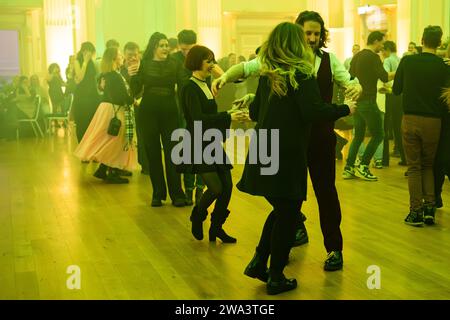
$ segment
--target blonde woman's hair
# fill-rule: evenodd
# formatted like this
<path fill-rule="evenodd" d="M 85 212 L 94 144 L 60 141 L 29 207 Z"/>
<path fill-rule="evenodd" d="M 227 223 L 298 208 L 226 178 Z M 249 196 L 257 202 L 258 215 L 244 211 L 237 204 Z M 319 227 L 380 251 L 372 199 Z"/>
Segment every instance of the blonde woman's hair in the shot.
<path fill-rule="evenodd" d="M 288 89 L 288 82 L 297 91 L 299 84 L 296 79 L 296 74 L 299 72 L 303 74 L 308 78 L 312 77 L 316 73 L 313 65 L 314 57 L 313 51 L 307 43 L 305 34 L 301 26 L 290 22 L 284 22 L 275 27 L 268 39 L 263 45 L 259 54 L 262 65 L 262 75 L 269 77 L 271 88 L 271 93 L 282 97 L 287 95 Z"/>
<path fill-rule="evenodd" d="M 102 60 L 101 65 L 101 72 L 103 73 L 107 73 L 113 71 L 114 71 L 113 66 L 116 59 L 119 53 L 119 49 L 114 47 L 105 50 Z"/>
<path fill-rule="evenodd" d="M 450 87 L 449 87 L 443 90 L 443 92 L 442 97 L 446 103 L 449 111 L 450 113 Z"/>

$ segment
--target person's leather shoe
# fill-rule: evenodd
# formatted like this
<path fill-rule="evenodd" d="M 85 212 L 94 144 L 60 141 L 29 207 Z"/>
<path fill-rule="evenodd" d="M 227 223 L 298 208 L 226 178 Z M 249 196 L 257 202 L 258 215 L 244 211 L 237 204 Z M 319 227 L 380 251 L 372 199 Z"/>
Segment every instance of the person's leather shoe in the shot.
<path fill-rule="evenodd" d="M 185 195 L 186 193 L 186 198 L 185 202 L 186 206 L 192 206 L 194 204 L 193 199 L 193 191 L 191 190 L 186 190 Z"/>
<path fill-rule="evenodd" d="M 276 282 L 271 279 L 271 277 L 269 277 L 266 288 L 267 290 L 267 294 L 270 295 L 275 295 L 292 290 L 296 288 L 297 288 L 297 283 L 296 279 L 287 279 L 284 277 L 279 281 Z"/>
<path fill-rule="evenodd" d="M 130 177 L 132 176 L 132 172 L 131 172 L 124 170 L 119 170 L 121 169 L 117 170 L 118 175 L 121 176 L 126 177 Z"/>
<path fill-rule="evenodd" d="M 341 251 L 333 251 L 328 254 L 328 255 L 324 265 L 324 270 L 327 271 L 334 271 L 341 270 L 343 267 L 343 256 Z"/>
<path fill-rule="evenodd" d="M 296 235 L 293 247 L 298 247 L 308 243 L 309 241 L 309 239 L 306 228 L 300 228 L 296 231 Z"/>
<path fill-rule="evenodd" d="M 151 204 L 152 207 L 160 207 L 164 204 L 162 204 L 162 200 L 155 198 L 153 198 Z"/>
<path fill-rule="evenodd" d="M 107 170 L 108 168 L 104 165 L 102 163 L 93 175 L 95 177 L 99 179 L 105 180 L 107 177 Z"/>
<path fill-rule="evenodd" d="M 108 184 L 128 184 L 129 182 L 129 180 L 125 178 L 120 177 L 115 169 L 110 169 L 108 173 L 107 172 L 107 177 L 103 180 Z"/>
<path fill-rule="evenodd" d="M 176 199 L 172 202 L 173 206 L 178 207 L 185 207 L 186 205 L 186 200 L 184 199 Z"/>
<path fill-rule="evenodd" d="M 261 280 L 262 281 L 267 283 L 269 276 L 269 274 L 267 266 L 267 261 L 263 261 L 261 255 L 256 252 L 253 258 L 246 268 L 244 272 L 244 274 L 252 278 Z"/>

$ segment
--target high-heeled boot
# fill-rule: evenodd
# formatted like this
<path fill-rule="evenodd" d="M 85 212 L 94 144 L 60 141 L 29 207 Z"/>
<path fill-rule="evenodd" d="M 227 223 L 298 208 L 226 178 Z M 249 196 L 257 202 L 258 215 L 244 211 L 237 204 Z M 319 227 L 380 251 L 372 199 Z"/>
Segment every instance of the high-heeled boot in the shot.
<path fill-rule="evenodd" d="M 215 242 L 217 237 L 224 243 L 236 243 L 237 239 L 230 236 L 224 231 L 222 227 L 231 212 L 227 210 L 222 210 L 220 211 L 215 209 L 211 215 L 211 226 L 209 232 L 209 242 Z"/>
<path fill-rule="evenodd" d="M 194 237 L 198 240 L 203 240 L 204 237 L 203 232 L 203 223 L 206 219 L 208 214 L 208 210 L 201 210 L 196 206 L 195 206 L 192 211 L 190 218 L 191 223 L 192 221 L 192 226 L 191 231 Z"/>
<path fill-rule="evenodd" d="M 244 274 L 252 278 L 255 278 L 260 280 L 264 282 L 267 282 L 269 277 L 269 271 L 267 267 L 268 255 L 265 256 L 259 252 L 257 247 L 254 257 L 247 266 L 244 272 Z"/>

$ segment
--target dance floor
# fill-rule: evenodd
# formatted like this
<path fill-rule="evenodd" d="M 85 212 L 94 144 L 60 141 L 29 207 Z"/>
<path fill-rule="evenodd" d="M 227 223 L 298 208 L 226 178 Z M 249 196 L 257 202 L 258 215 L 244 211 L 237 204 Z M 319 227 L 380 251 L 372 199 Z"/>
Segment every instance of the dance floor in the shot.
<path fill-rule="evenodd" d="M 263 282 L 243 276 L 243 270 L 252 257 L 264 222 L 270 208 L 264 199 L 244 194 L 235 189 L 230 206 L 231 214 L 224 229 L 239 240 L 234 246 L 195 240 L 190 232 L 190 208 L 174 208 L 169 201 L 161 208 L 150 208 L 151 192 L 150 178 L 135 172 L 129 185 L 107 185 L 91 176 L 97 164 L 82 164 L 72 154 L 76 144 L 73 138 L 64 137 L 61 132 L 43 139 L 26 138 L 12 142 L 0 141 L 0 299 L 215 299 L 291 299 L 295 300 L 328 299 L 450 299 L 450 183 L 446 181 L 443 198 L 446 208 L 437 211 L 437 225 L 418 228 L 405 225 L 403 221 L 408 211 L 408 193 L 404 167 L 397 166 L 398 159 L 392 159 L 390 168 L 372 171 L 380 177 L 380 182 L 366 182 L 359 180 L 344 181 L 341 177 L 343 162 L 338 161 L 337 184 L 343 211 L 342 229 L 344 238 L 344 270 L 332 273 L 323 272 L 323 263 L 326 257 L 314 194 L 309 187 L 309 200 L 304 204 L 310 243 L 292 250 L 285 274 L 298 280 L 299 286 L 296 290 L 273 297 L 267 296 Z M 70 287 L 71 265 L 80 271 L 80 290 Z M 237 164 L 233 172 L 234 184 L 239 180 L 243 167 Z M 374 283 L 373 266 L 379 271 L 379 290 L 370 285 Z M 204 228 L 206 233 L 209 226 L 208 220 Z"/>

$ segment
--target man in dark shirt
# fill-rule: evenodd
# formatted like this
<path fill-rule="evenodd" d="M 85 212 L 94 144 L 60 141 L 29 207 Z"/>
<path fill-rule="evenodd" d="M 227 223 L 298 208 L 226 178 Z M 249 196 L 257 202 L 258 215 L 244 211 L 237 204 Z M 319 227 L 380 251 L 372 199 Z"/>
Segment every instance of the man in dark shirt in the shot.
<path fill-rule="evenodd" d="M 362 94 L 357 102 L 357 109 L 354 115 L 354 122 L 355 134 L 352 142 L 350 148 L 346 166 L 343 175 L 344 179 L 351 179 L 356 176 L 368 181 L 376 181 L 379 179 L 371 173 L 369 169 L 370 162 L 375 153 L 378 146 L 383 140 L 383 130 L 382 113 L 378 108 L 376 100 L 377 94 L 377 83 L 379 79 L 385 83 L 393 79 L 395 73 L 388 73 L 384 68 L 378 53 L 382 50 L 385 40 L 385 35 L 379 31 L 375 31 L 368 36 L 367 48 L 361 51 L 354 56 L 351 63 L 350 71 L 351 77 L 357 77 L 363 89 Z M 359 148 L 365 137 L 366 126 L 370 130 L 372 137 L 366 149 L 358 167 L 354 166 Z"/>
<path fill-rule="evenodd" d="M 178 45 L 180 50 L 172 54 L 171 57 L 177 60 L 182 64 L 187 76 L 186 78 L 188 79 L 192 76 L 192 72 L 185 68 L 184 65 L 186 57 L 191 48 L 195 46 L 197 42 L 197 36 L 195 32 L 191 30 L 182 30 L 178 35 Z M 193 195 L 194 189 L 196 189 L 195 194 L 196 203 L 200 199 L 203 193 L 204 186 L 202 181 L 200 175 L 190 174 L 185 174 L 183 175 L 186 198 L 186 205 L 193 205 Z M 185 126 L 185 122 L 183 114 L 180 107 L 180 122 L 184 128 Z M 178 88 L 178 94 L 182 91 Z"/>
<path fill-rule="evenodd" d="M 140 58 L 139 54 L 140 50 L 139 45 L 133 42 L 127 42 L 124 48 L 124 62 L 120 70 L 120 72 L 129 85 L 130 83 L 130 76 L 128 72 L 129 67 L 134 65 L 138 66 Z M 143 140 L 140 126 L 137 124 L 141 123 L 138 121 L 139 117 L 139 107 L 135 107 L 136 132 L 138 140 L 138 161 L 142 168 L 142 174 L 149 174 L 148 162 L 147 157 L 145 151 L 143 147 Z M 139 95 L 134 98 L 140 98 L 140 93 Z"/>
<path fill-rule="evenodd" d="M 393 93 L 397 95 L 403 94 L 403 108 L 404 112 L 402 133 L 404 146 L 408 167 L 408 181 L 410 197 L 410 212 L 405 221 L 406 225 L 421 226 L 425 223 L 431 225 L 435 223 L 435 192 L 433 167 L 440 137 L 442 118 L 446 110 L 445 102 L 440 98 L 444 87 L 448 84 L 450 77 L 450 68 L 436 54 L 437 49 L 441 44 L 443 32 L 439 26 L 428 26 L 424 31 L 422 40 L 423 50 L 420 54 L 404 57 L 401 62 L 397 71 L 393 88 Z"/>

